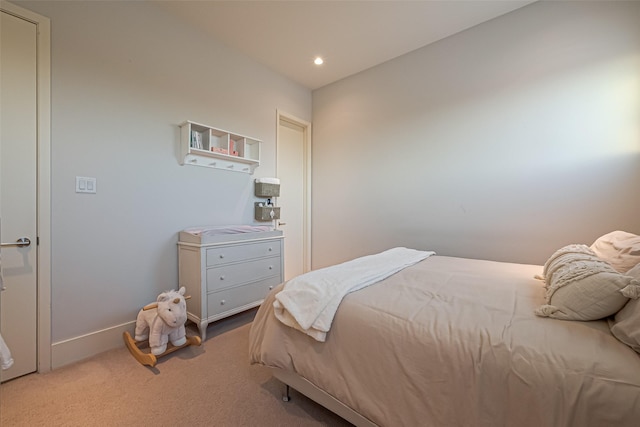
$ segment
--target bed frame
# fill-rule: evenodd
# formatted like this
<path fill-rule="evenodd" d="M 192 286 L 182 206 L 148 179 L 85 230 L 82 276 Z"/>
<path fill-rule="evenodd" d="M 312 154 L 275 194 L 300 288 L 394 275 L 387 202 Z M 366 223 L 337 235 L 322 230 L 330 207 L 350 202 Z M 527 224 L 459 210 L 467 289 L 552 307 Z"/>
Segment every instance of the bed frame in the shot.
<path fill-rule="evenodd" d="M 310 382 L 306 379 L 294 373 L 278 368 L 270 368 L 274 377 L 285 384 L 286 388 L 282 398 L 286 402 L 290 401 L 289 390 L 290 387 L 301 393 L 317 403 L 331 411 L 358 427 L 379 427 L 379 426 L 333 397 Z"/>

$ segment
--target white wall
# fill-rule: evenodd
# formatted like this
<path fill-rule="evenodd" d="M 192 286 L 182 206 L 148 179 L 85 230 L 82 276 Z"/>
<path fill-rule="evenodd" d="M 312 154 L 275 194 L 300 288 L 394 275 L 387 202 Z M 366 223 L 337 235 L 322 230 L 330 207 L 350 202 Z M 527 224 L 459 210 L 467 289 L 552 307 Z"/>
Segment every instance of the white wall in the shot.
<path fill-rule="evenodd" d="M 253 223 L 253 178 L 275 174 L 276 108 L 310 121 L 311 115 L 311 92 L 183 24 L 150 2 L 16 2 L 51 19 L 52 37 L 52 316 L 53 366 L 58 366 L 114 345 L 121 345 L 121 328 L 130 326 L 141 306 L 153 301 L 161 291 L 177 287 L 177 233 L 188 226 Z M 179 124 L 186 119 L 262 139 L 263 159 L 254 175 L 179 165 Z M 97 195 L 75 193 L 75 176 L 97 177 Z"/>
<path fill-rule="evenodd" d="M 540 264 L 559 246 L 571 243 L 591 243 L 597 236 L 616 229 L 640 233 L 640 2 L 569 2 L 538 2 L 313 92 L 313 265 L 314 269 L 397 245 L 436 250 L 438 254 Z"/>

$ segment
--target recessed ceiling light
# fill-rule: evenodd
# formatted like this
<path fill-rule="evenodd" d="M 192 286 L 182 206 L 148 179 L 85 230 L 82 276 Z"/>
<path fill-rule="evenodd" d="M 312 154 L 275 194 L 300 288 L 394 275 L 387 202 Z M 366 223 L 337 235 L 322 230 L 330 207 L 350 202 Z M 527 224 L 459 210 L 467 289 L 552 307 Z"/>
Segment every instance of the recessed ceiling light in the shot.
<path fill-rule="evenodd" d="M 318 65 L 322 65 L 324 61 L 321 57 L 316 57 L 314 60 L 314 64 Z"/>

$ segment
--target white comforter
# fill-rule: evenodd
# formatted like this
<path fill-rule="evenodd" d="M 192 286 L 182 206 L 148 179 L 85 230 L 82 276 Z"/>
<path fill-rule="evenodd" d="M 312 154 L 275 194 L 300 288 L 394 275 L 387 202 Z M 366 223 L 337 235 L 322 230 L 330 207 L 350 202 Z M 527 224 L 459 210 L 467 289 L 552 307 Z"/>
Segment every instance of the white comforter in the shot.
<path fill-rule="evenodd" d="M 407 267 L 408 267 L 436 253 L 432 251 L 422 251 L 400 247 L 397 247 L 377 254 L 363 257 L 340 264 L 306 273 L 295 278 L 286 283 L 282 291 L 276 295 L 274 305 L 275 314 L 276 318 L 286 325 L 302 331 L 318 341 L 324 342 L 337 309 L 344 296 L 351 292 L 361 289 L 378 282 Z"/>

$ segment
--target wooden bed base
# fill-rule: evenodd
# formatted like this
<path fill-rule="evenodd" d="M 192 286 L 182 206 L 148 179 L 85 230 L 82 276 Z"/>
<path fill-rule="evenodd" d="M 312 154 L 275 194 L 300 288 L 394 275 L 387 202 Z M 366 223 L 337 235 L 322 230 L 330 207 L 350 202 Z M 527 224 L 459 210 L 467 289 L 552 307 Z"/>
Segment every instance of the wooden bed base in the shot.
<path fill-rule="evenodd" d="M 294 373 L 277 368 L 271 368 L 273 376 L 286 385 L 287 389 L 283 397 L 283 401 L 289 401 L 288 387 L 295 389 L 317 403 L 333 412 L 358 427 L 378 427 L 377 425 L 362 415 L 355 411 L 313 384 L 306 379 Z"/>

